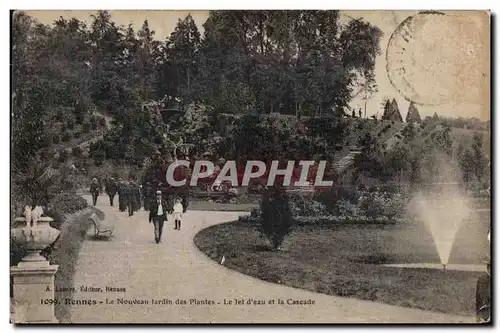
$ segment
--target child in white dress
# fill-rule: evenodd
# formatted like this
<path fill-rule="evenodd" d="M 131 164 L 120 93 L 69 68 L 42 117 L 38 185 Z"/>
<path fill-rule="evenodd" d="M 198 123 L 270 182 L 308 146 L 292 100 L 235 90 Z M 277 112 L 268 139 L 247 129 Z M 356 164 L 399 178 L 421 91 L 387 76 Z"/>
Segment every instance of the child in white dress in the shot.
<path fill-rule="evenodd" d="M 180 230 L 181 226 L 181 222 L 183 211 L 182 199 L 178 198 L 176 198 L 174 202 L 173 211 L 173 215 L 175 223 L 175 228 L 173 229 Z"/>

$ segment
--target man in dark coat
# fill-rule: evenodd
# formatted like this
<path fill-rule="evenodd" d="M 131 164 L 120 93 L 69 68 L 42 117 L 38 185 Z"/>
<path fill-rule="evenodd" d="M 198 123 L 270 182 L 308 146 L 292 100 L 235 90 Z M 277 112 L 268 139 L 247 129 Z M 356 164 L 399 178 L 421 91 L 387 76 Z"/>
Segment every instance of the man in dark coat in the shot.
<path fill-rule="evenodd" d="M 98 178 L 93 178 L 90 188 L 91 195 L 92 195 L 93 204 L 95 207 L 100 191 L 100 185 L 97 179 Z"/>
<path fill-rule="evenodd" d="M 128 182 L 125 186 L 125 192 L 126 204 L 128 211 L 129 216 L 133 216 L 134 212 L 136 196 L 135 195 L 134 186 L 132 182 Z"/>
<path fill-rule="evenodd" d="M 157 245 L 161 240 L 164 222 L 167 220 L 168 205 L 166 201 L 162 196 L 162 192 L 157 190 L 156 195 L 156 199 L 151 203 L 149 217 L 149 223 L 153 222 L 154 226 L 154 235 Z"/>
<path fill-rule="evenodd" d="M 106 185 L 106 189 L 105 190 L 109 197 L 110 201 L 110 206 L 113 206 L 114 202 L 114 198 L 117 192 L 118 188 L 117 189 L 117 184 L 114 178 L 110 178 L 107 183 Z"/>
<path fill-rule="evenodd" d="M 118 187 L 119 205 L 119 209 L 121 212 L 125 211 L 127 206 L 126 201 L 126 185 L 122 179 L 119 179 Z"/>
<path fill-rule="evenodd" d="M 139 186 L 137 182 L 134 182 L 134 186 L 135 204 L 135 211 L 137 211 L 141 209 L 142 205 L 142 189 L 140 185 Z"/>

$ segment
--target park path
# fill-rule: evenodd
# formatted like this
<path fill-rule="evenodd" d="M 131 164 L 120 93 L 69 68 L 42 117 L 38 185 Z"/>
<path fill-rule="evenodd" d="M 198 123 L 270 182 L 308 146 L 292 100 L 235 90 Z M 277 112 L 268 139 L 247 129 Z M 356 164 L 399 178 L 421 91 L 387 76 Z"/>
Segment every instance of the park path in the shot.
<path fill-rule="evenodd" d="M 72 300 L 97 300 L 97 305 L 72 305 L 70 309 L 72 323 L 443 323 L 472 322 L 473 318 L 448 315 L 392 306 L 368 301 L 330 296 L 270 283 L 256 279 L 226 268 L 211 260 L 198 250 L 193 242 L 194 235 L 200 230 L 215 224 L 235 220 L 241 213 L 227 212 L 187 211 L 181 231 L 174 230 L 170 221 L 165 224 L 162 244 L 155 244 L 153 237 L 153 227 L 148 222 L 147 212 L 141 211 L 130 217 L 124 212 L 119 212 L 117 207 L 110 207 L 105 197 L 100 197 L 97 207 L 106 214 L 106 220 L 113 220 L 116 226 L 115 237 L 108 241 L 86 240 L 82 245 L 73 282 L 77 289 Z M 315 305 L 234 305 L 234 299 L 272 300 L 276 299 L 315 300 Z M 126 292 L 80 292 L 79 287 L 83 286 L 126 288 Z M 189 300 L 195 298 L 200 301 L 211 300 L 216 305 L 175 305 L 176 300 Z M 116 304 L 117 297 L 132 300 L 148 300 L 150 304 L 120 305 Z M 172 305 L 152 305 L 151 299 L 168 299 L 174 301 Z M 224 305 L 224 299 L 233 300 L 233 305 Z M 115 304 L 106 304 L 106 299 L 115 300 Z"/>

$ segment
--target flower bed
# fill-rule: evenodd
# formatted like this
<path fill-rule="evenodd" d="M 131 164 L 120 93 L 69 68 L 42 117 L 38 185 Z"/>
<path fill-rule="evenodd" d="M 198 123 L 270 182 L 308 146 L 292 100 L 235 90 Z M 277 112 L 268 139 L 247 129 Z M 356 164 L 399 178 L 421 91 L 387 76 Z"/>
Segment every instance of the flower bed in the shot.
<path fill-rule="evenodd" d="M 333 208 L 328 209 L 326 205 L 321 202 L 309 199 L 295 200 L 290 200 L 291 209 L 294 214 L 294 219 L 297 224 L 317 224 L 340 223 L 363 223 L 386 224 L 395 224 L 403 221 L 403 217 L 405 210 L 404 197 L 398 193 L 380 192 L 365 192 L 359 191 L 357 196 L 352 196 L 337 200 Z M 240 217 L 240 221 L 247 222 L 258 222 L 261 218 L 261 213 L 260 208 L 254 208 L 249 216 L 244 216 Z"/>

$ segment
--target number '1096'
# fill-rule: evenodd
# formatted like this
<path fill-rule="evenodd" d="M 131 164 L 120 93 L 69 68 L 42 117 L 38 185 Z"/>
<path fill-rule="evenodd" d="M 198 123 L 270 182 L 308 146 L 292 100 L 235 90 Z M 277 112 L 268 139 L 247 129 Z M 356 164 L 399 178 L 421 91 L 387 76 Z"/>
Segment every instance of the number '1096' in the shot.
<path fill-rule="evenodd" d="M 60 303 L 55 299 L 41 299 L 41 304 L 43 305 L 56 304 Z"/>

